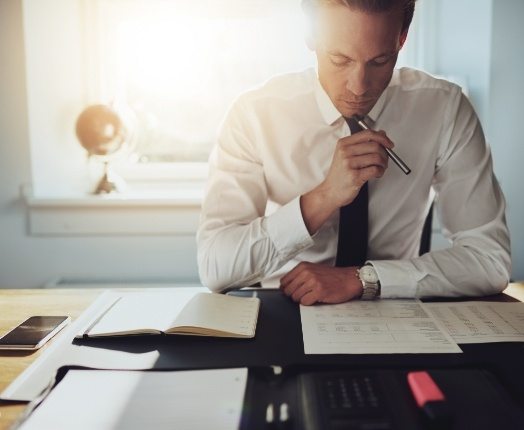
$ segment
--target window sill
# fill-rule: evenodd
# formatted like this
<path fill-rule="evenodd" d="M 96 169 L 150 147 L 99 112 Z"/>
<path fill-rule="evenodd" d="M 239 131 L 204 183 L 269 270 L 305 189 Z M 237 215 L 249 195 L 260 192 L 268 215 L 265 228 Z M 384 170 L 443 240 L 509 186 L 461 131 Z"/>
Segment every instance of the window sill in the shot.
<path fill-rule="evenodd" d="M 47 197 L 33 196 L 30 191 L 23 192 L 28 212 L 28 224 L 29 234 L 33 236 L 58 236 L 137 235 L 196 234 L 201 204 L 204 192 L 202 186 L 194 186 L 167 191 L 161 190 L 137 190 L 120 194 L 92 195 L 51 196 Z"/>

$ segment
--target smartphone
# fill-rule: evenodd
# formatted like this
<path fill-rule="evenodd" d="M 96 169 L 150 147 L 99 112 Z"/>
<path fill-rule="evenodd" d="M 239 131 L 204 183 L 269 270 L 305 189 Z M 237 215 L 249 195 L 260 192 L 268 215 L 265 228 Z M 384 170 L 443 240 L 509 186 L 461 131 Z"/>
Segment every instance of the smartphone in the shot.
<path fill-rule="evenodd" d="M 42 346 L 65 326 L 69 323 L 71 317 L 65 316 L 32 316 L 20 324 L 3 336 L 0 340 L 0 350 L 37 350 Z"/>

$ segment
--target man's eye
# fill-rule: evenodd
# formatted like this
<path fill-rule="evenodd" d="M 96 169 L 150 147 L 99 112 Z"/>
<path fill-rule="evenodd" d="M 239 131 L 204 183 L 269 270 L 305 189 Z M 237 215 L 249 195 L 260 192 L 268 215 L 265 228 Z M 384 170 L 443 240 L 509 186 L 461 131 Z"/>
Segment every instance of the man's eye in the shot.
<path fill-rule="evenodd" d="M 372 61 L 372 65 L 377 66 L 382 66 L 387 64 L 391 58 L 392 57 L 386 56 L 388 57 L 381 57 L 376 59 Z"/>
<path fill-rule="evenodd" d="M 342 59 L 332 59 L 330 60 L 333 65 L 337 67 L 343 67 L 348 64 L 348 60 Z"/>

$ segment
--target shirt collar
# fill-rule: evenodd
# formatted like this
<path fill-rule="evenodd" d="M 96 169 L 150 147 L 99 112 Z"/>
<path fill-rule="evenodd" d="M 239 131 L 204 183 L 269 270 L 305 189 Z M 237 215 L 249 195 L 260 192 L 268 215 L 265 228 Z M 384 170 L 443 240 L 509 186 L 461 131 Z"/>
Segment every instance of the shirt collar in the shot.
<path fill-rule="evenodd" d="M 336 108 L 322 86 L 318 78 L 318 74 L 315 77 L 315 95 L 318 107 L 322 116 L 322 117 L 327 124 L 331 125 L 335 122 L 340 118 L 341 118 L 341 114 Z"/>
<path fill-rule="evenodd" d="M 318 78 L 318 73 L 315 78 L 315 97 L 322 117 L 327 124 L 331 125 L 342 117 L 341 113 L 336 108 L 321 84 Z M 367 116 L 372 121 L 370 122 L 375 123 L 383 109 L 386 99 L 386 93 L 389 85 L 383 92 Z"/>

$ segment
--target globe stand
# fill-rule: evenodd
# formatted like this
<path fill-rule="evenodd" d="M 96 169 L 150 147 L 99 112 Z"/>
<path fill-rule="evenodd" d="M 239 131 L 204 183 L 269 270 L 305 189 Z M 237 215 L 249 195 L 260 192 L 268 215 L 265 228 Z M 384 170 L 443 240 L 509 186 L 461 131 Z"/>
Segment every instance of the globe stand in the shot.
<path fill-rule="evenodd" d="M 111 168 L 110 169 L 109 164 L 108 161 L 104 162 L 104 173 L 96 188 L 92 194 L 108 194 L 114 192 L 122 192 L 125 190 L 126 186 L 125 182 L 120 176 L 113 172 Z"/>

